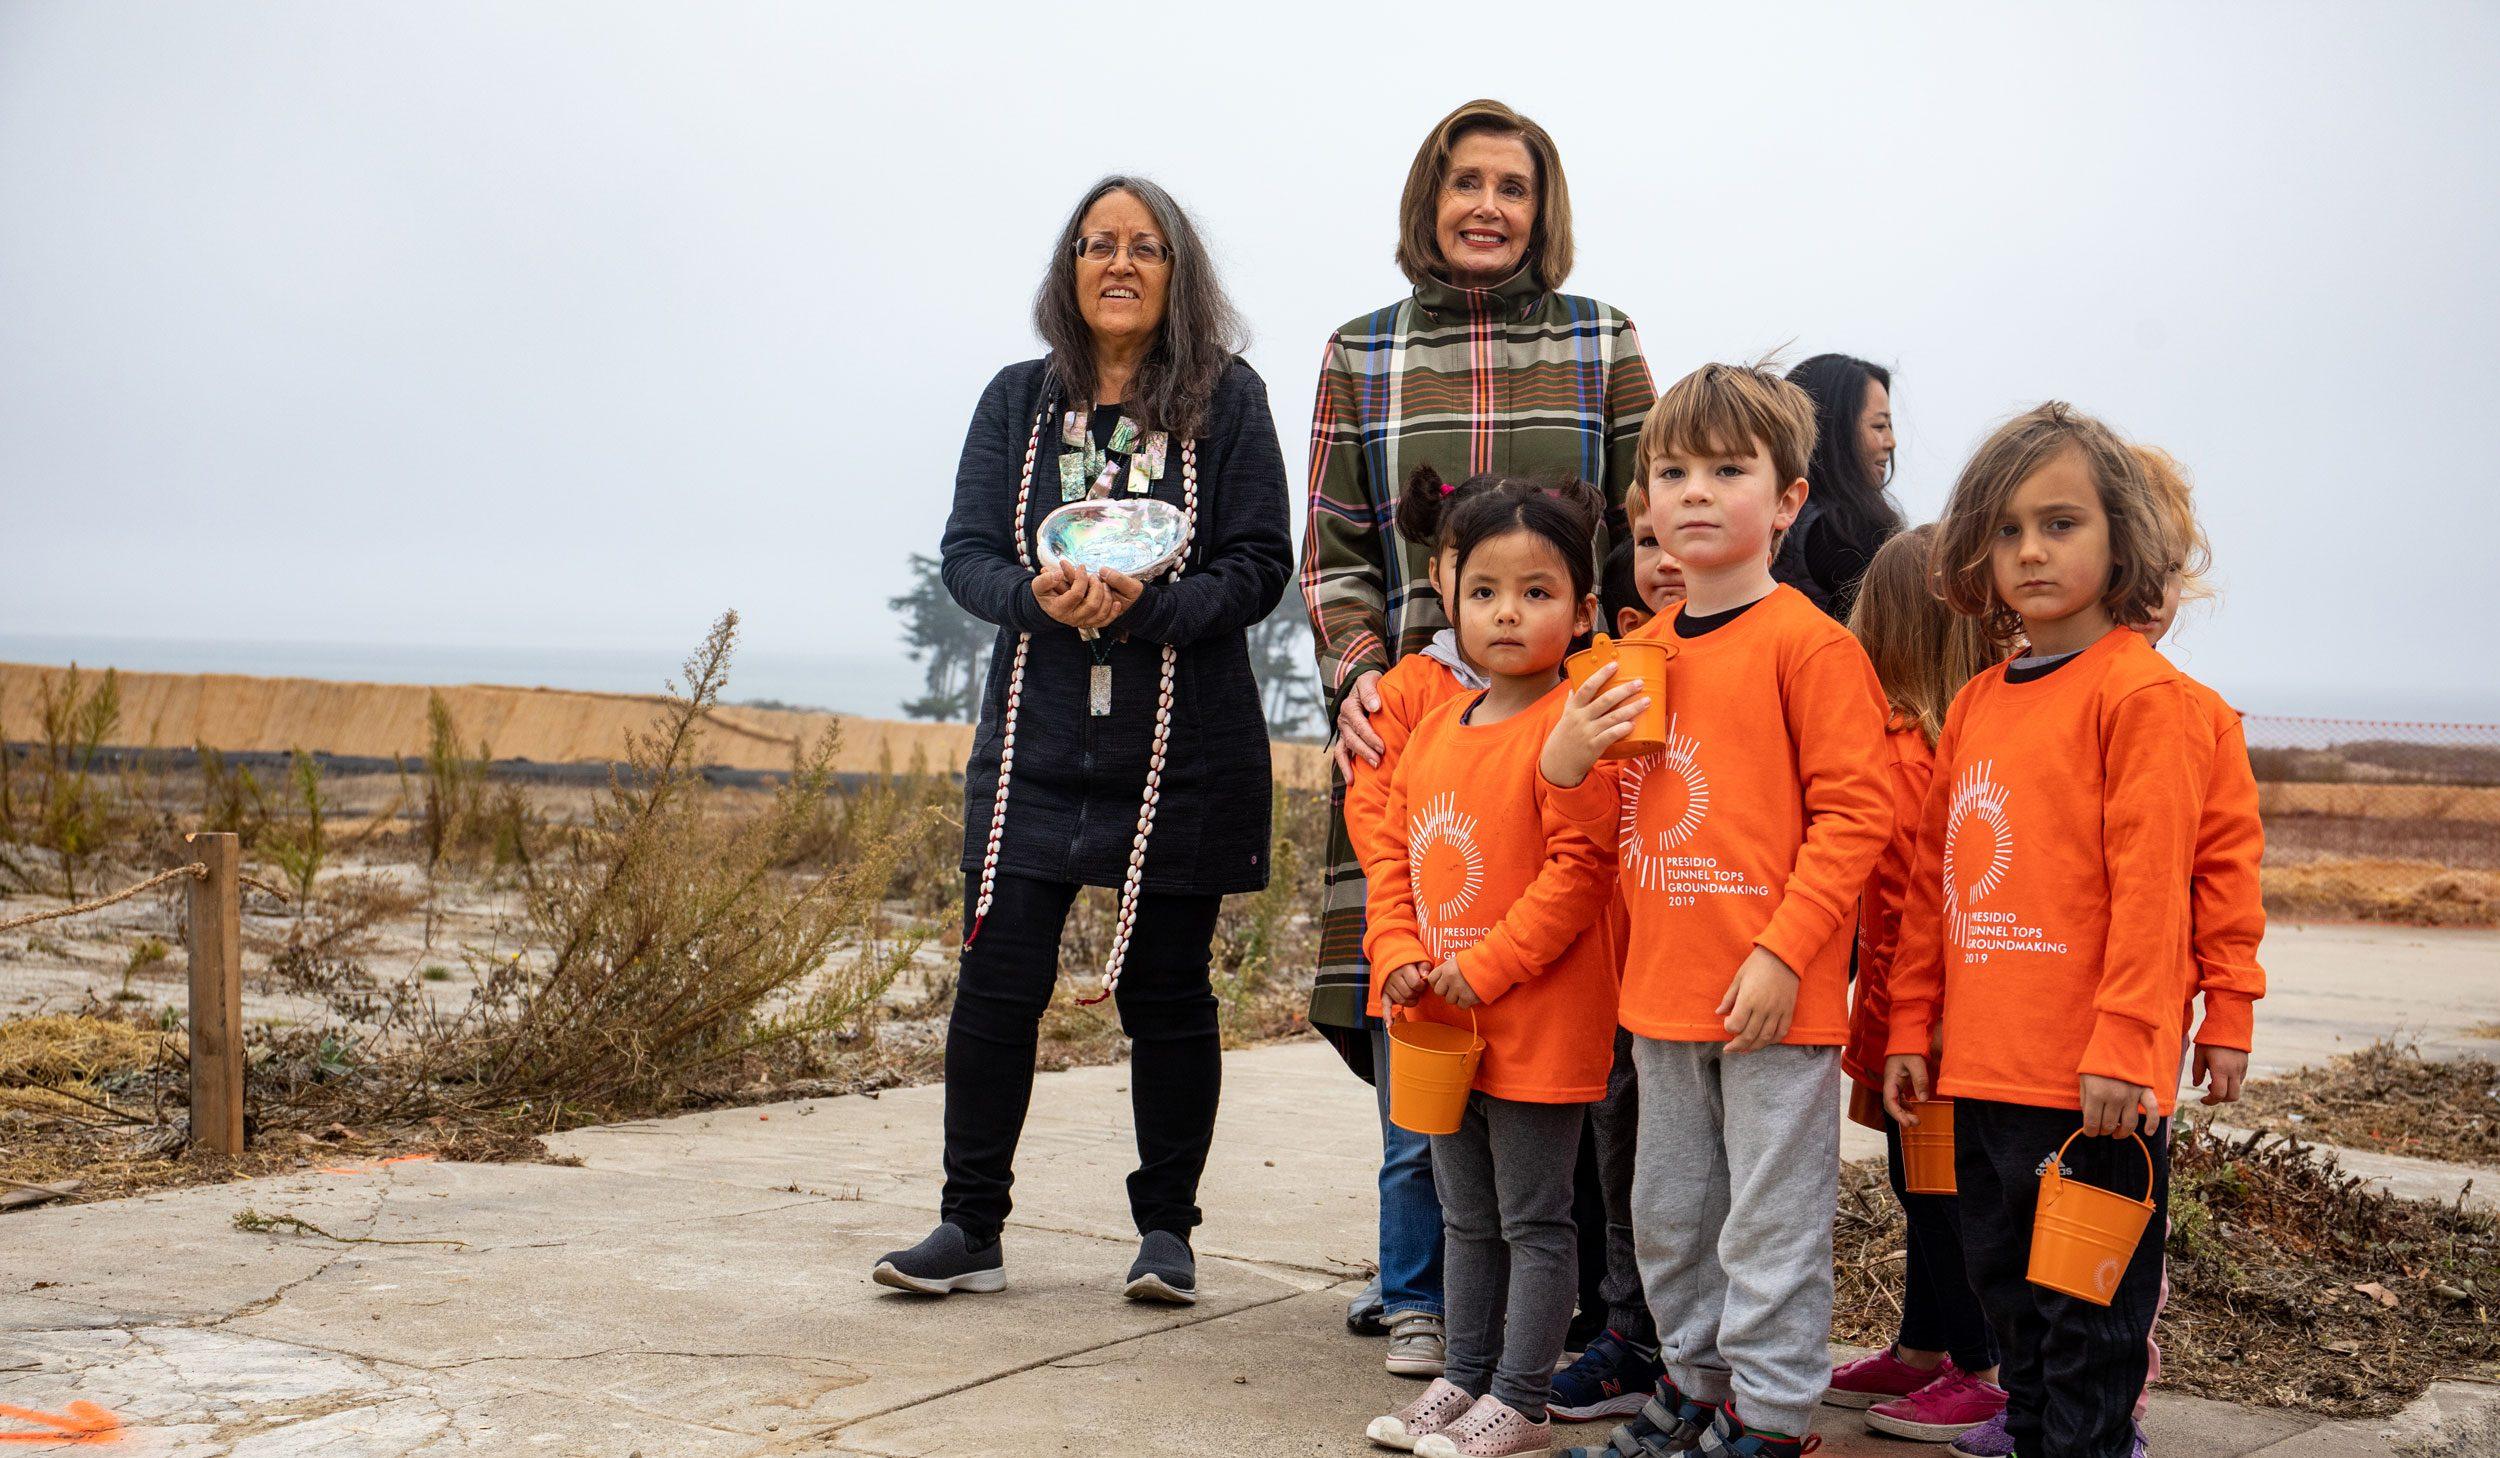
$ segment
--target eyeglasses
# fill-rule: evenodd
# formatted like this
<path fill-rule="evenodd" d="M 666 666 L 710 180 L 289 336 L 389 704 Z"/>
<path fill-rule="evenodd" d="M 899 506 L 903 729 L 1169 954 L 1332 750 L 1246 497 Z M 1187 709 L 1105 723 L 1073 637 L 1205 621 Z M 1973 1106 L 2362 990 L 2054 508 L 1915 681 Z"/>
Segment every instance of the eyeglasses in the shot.
<path fill-rule="evenodd" d="M 1170 245 L 1150 236 L 1138 236 L 1125 245 L 1125 251 L 1132 262 L 1140 267 L 1149 268 L 1170 265 L 1175 252 Z M 1123 246 L 1109 235 L 1097 234 L 1079 238 L 1073 245 L 1074 250 L 1082 259 L 1099 264 L 1109 264 L 1123 251 Z"/>

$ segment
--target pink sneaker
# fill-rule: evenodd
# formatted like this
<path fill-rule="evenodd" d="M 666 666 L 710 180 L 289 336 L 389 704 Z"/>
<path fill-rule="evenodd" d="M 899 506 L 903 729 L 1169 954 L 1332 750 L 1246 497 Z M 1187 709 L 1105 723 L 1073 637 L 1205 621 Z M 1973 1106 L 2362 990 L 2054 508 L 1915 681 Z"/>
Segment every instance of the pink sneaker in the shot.
<path fill-rule="evenodd" d="M 1880 1350 L 1834 1368 L 1830 1385 L 1823 1397 L 1824 1403 L 1847 1408 L 1869 1408 L 1876 1404 L 1910 1396 L 1942 1378 L 1959 1372 L 1948 1356 L 1936 1368 L 1920 1370 L 1900 1360 L 1891 1345 Z"/>
<path fill-rule="evenodd" d="M 1447 1380 L 1436 1377 L 1420 1396 L 1395 1412 L 1372 1419 L 1366 1430 L 1366 1437 L 1375 1444 L 1402 1451 L 1414 1451 L 1420 1439 L 1455 1424 L 1469 1412 L 1476 1400 Z"/>
<path fill-rule="evenodd" d="M 1419 1440 L 1414 1449 L 1419 1458 L 1516 1458 L 1520 1455 L 1550 1455 L 1550 1423 L 1527 1418 L 1488 1393 L 1459 1421 Z"/>
<path fill-rule="evenodd" d="M 1870 1429 L 1900 1437 L 1936 1442 L 1950 1440 L 1993 1419 L 2005 1409 L 2009 1397 L 2003 1388 L 1958 1370 L 1950 1370 L 1913 1394 L 1871 1407 L 1865 1419 Z"/>

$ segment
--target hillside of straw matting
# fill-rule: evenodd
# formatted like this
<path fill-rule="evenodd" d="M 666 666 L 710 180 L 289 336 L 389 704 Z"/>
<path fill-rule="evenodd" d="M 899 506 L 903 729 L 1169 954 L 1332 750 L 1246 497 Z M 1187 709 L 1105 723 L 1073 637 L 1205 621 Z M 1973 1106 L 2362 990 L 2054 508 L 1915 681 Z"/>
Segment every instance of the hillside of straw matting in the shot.
<path fill-rule="evenodd" d="M 485 743 L 496 760 L 557 764 L 602 764 L 623 760 L 627 732 L 647 729 L 665 702 L 660 696 L 477 685 L 435 687 L 216 674 L 118 672 L 122 711 L 114 748 L 214 749 L 224 753 L 284 753 L 294 750 L 344 757 L 422 760 L 428 746 L 428 696 L 439 692 L 467 744 Z M 835 770 L 846 775 L 912 767 L 916 758 L 930 771 L 959 772 L 971 748 L 972 727 L 726 705 L 712 712 L 702 760 L 735 771 L 786 771 L 797 746 L 813 740 L 839 718 L 842 734 Z M 0 663 L 0 731 L 15 742 L 33 738 L 40 723 L 44 681 L 64 672 L 58 667 Z M 1300 786 L 1325 785 L 1325 762 L 1317 749 L 1280 743 L 1274 748 L 1279 779 Z"/>

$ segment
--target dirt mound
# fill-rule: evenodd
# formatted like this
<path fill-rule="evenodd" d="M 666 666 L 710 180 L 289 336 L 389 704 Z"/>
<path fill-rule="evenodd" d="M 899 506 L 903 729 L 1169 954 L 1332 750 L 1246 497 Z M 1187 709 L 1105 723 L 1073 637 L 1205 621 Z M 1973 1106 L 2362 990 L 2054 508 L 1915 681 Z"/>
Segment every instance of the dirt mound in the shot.
<path fill-rule="evenodd" d="M 213 748 L 226 752 L 284 753 L 296 749 L 337 756 L 420 760 L 428 747 L 428 695 L 441 693 L 465 743 L 485 742 L 495 759 L 561 764 L 622 762 L 628 733 L 646 730 L 666 705 L 660 696 L 475 685 L 432 687 L 231 675 L 124 672 L 119 675 L 122 709 L 118 748 Z M 843 736 L 834 768 L 845 775 L 923 767 L 948 773 L 960 770 L 972 746 L 972 725 L 919 723 L 731 705 L 710 713 L 702 758 L 709 766 L 765 772 L 788 770 L 796 749 L 839 721 Z M 0 728 L 22 740 L 39 724 L 42 683 L 58 668 L 0 663 Z M 1311 746 L 1277 745 L 1278 778 L 1303 787 L 1326 784 L 1325 756 Z"/>

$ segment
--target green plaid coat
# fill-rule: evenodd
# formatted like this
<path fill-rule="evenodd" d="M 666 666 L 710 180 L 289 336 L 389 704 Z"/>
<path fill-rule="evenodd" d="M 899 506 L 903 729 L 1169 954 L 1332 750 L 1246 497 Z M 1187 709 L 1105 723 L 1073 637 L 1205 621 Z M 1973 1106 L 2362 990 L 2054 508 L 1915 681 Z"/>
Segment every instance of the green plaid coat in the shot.
<path fill-rule="evenodd" d="M 1426 553 L 1396 536 L 1392 513 L 1408 473 L 1427 463 L 1452 483 L 1479 472 L 1579 477 L 1603 488 L 1609 503 L 1608 534 L 1622 531 L 1621 501 L 1633 474 L 1636 439 L 1656 394 L 1631 320 L 1605 303 L 1544 290 L 1525 269 L 1493 290 L 1466 290 L 1431 280 L 1403 301 L 1352 320 L 1331 336 L 1323 359 L 1312 426 L 1310 489 L 1302 578 L 1329 713 L 1357 679 L 1423 646 L 1447 621 L 1428 581 Z M 1309 1011 L 1315 1024 L 1359 1026 L 1368 971 L 1362 955 L 1365 884 L 1343 827 L 1341 784 L 1332 816 L 1323 895 L 1320 966 Z"/>

